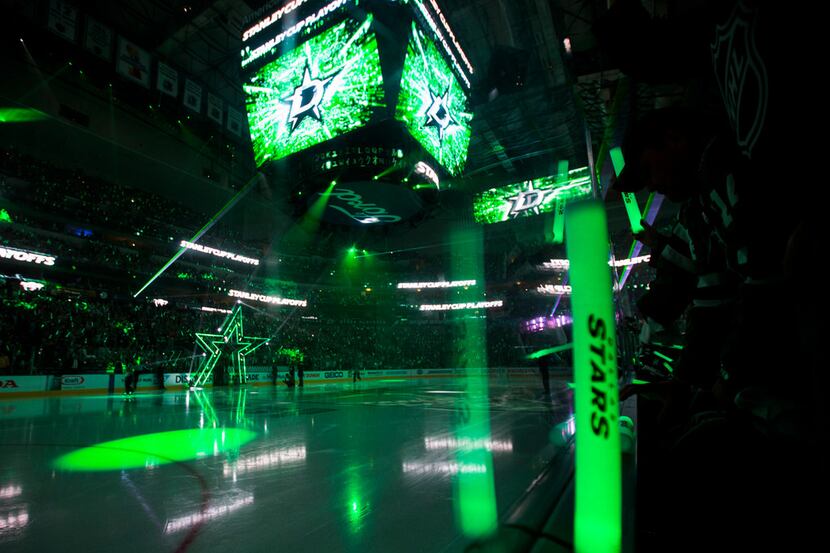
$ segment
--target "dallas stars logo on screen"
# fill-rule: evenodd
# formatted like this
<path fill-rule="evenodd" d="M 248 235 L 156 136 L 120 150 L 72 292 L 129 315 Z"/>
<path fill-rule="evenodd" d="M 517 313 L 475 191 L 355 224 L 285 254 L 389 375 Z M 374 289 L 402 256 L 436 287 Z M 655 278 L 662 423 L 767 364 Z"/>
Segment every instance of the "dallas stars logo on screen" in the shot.
<path fill-rule="evenodd" d="M 256 162 L 259 166 L 270 160 L 280 159 L 363 126 L 370 122 L 375 109 L 384 107 L 384 92 L 376 37 L 371 28 L 372 17 L 368 16 L 364 21 L 348 19 L 299 45 L 258 70 L 244 87 L 246 93 L 248 118 Z"/>
<path fill-rule="evenodd" d="M 467 111 L 467 98 L 466 94 L 432 40 L 413 23 L 402 74 L 401 89 L 396 110 L 396 119 L 402 121 L 410 133 L 428 153 L 453 175 L 460 173 L 466 161 L 471 132 L 470 123 L 473 115 Z"/>
<path fill-rule="evenodd" d="M 566 180 L 555 176 L 538 178 L 484 191 L 476 195 L 473 204 L 474 220 L 479 223 L 494 223 L 555 211 L 557 201 L 567 202 L 577 199 L 589 197 L 591 193 L 591 179 L 587 168 L 581 168 L 569 172 Z"/>
<path fill-rule="evenodd" d="M 326 90 L 337 74 L 337 72 L 323 79 L 316 78 L 312 78 L 309 66 L 306 64 L 303 74 L 302 83 L 295 88 L 293 94 L 286 100 L 290 102 L 290 110 L 288 116 L 288 120 L 291 126 L 290 132 L 293 133 L 294 131 L 306 117 L 310 117 L 318 122 L 322 123 L 320 108 L 320 104 L 324 97 Z"/>
<path fill-rule="evenodd" d="M 430 105 L 426 112 L 426 120 L 424 124 L 427 127 L 433 127 L 437 129 L 439 140 L 442 144 L 445 135 L 450 127 L 459 125 L 451 114 L 448 106 L 449 102 L 449 86 L 443 95 L 437 95 L 433 93 L 431 89 L 429 90 L 430 98 Z"/>
<path fill-rule="evenodd" d="M 548 199 L 552 199 L 556 193 L 555 189 L 542 190 L 534 188 L 534 180 L 525 181 L 526 190 L 519 190 L 516 195 L 508 198 L 508 208 L 507 213 L 509 218 L 515 218 L 523 214 L 540 214 L 540 208 Z"/>

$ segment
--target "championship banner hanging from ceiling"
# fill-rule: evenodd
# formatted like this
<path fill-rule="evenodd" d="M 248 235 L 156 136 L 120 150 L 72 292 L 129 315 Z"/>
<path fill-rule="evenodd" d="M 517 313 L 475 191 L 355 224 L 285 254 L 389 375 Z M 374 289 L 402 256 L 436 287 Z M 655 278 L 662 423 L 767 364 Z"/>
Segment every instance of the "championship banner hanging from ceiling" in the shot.
<path fill-rule="evenodd" d="M 236 136 L 241 136 L 245 123 L 244 115 L 239 111 L 232 108 L 228 108 L 227 117 L 227 127 L 230 132 Z"/>
<path fill-rule="evenodd" d="M 174 97 L 178 97 L 178 71 L 163 62 L 158 62 L 157 89 L 164 94 Z"/>
<path fill-rule="evenodd" d="M 108 61 L 112 61 L 113 33 L 111 29 L 92 18 L 86 17 L 86 29 L 84 41 L 84 48 L 100 58 Z"/>
<path fill-rule="evenodd" d="M 202 87 L 190 79 L 186 79 L 185 84 L 183 100 L 184 105 L 196 113 L 201 113 L 202 91 Z"/>
<path fill-rule="evenodd" d="M 223 103 L 222 99 L 208 91 L 207 98 L 207 115 L 208 117 L 221 125 L 223 122 Z"/>
<path fill-rule="evenodd" d="M 63 0 L 50 0 L 47 25 L 50 30 L 60 36 L 72 42 L 76 42 L 76 32 L 78 16 L 77 8 L 72 4 Z"/>
<path fill-rule="evenodd" d="M 150 88 L 150 76 L 151 58 L 149 53 L 123 37 L 119 37 L 118 53 L 116 63 L 116 71 L 126 78 L 147 88 Z"/>

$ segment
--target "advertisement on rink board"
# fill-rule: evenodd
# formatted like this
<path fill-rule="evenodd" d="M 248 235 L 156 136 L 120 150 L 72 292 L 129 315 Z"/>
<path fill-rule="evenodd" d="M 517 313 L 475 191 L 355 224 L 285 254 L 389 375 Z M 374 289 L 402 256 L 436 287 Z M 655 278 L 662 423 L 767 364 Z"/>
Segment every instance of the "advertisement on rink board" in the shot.
<path fill-rule="evenodd" d="M 196 374 L 194 373 L 190 374 L 186 373 L 164 373 L 164 384 L 165 388 L 180 387 L 186 387 L 189 379 L 195 380 Z M 213 380 L 213 375 L 210 375 L 207 379 L 206 383 L 212 386 Z"/>
<path fill-rule="evenodd" d="M 85 375 L 64 375 L 61 379 L 61 390 L 92 390 L 109 389 L 110 375 L 106 374 L 87 374 Z"/>
<path fill-rule="evenodd" d="M 34 392 L 47 391 L 47 376 L 32 376 L 10 375 L 8 376 L 0 376 L 0 394 L 7 393 Z"/>
<path fill-rule="evenodd" d="M 272 382 L 273 378 L 270 372 L 252 372 L 250 370 L 247 374 L 247 381 L 250 383 L 268 383 Z"/>
<path fill-rule="evenodd" d="M 140 374 L 137 387 L 139 389 L 154 388 L 158 387 L 158 381 L 155 374 Z M 115 375 L 115 381 L 114 385 L 116 390 L 118 390 L 125 387 L 123 374 Z"/>

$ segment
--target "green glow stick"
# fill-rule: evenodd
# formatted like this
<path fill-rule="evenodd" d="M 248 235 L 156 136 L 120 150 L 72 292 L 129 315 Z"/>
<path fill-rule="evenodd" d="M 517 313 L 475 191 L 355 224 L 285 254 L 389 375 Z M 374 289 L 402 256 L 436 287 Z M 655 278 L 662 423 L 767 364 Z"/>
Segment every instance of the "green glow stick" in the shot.
<path fill-rule="evenodd" d="M 632 233 L 636 234 L 643 231 L 642 222 L 641 224 L 642 218 L 637 202 L 636 196 L 632 193 L 622 193 L 622 197 L 629 221 L 632 229 Z"/>
<path fill-rule="evenodd" d="M 633 193 L 623 192 L 622 197 L 627 214 L 631 227 L 633 233 L 640 233 L 643 229 L 641 222 L 642 216 L 637 203 L 636 197 Z M 625 163 L 621 149 L 618 147 L 613 147 L 610 152 L 613 168 L 618 177 L 625 166 Z"/>
<path fill-rule="evenodd" d="M 557 346 L 552 348 L 543 349 L 528 355 L 527 359 L 533 360 L 537 359 L 546 355 L 552 354 L 568 350 L 573 349 L 573 343 L 569 343 L 561 346 Z"/>
<path fill-rule="evenodd" d="M 571 296 L 573 320 L 576 437 L 576 486 L 574 544 L 576 553 L 619 553 L 621 546 L 621 463 L 615 324 L 613 309 L 607 225 L 603 206 L 597 202 L 582 202 L 569 206 L 566 219 L 567 247 L 573 291 Z"/>
<path fill-rule="evenodd" d="M 674 361 L 673 359 L 667 356 L 656 351 L 653 351 L 654 355 L 670 363 Z"/>
<path fill-rule="evenodd" d="M 667 347 L 672 349 L 683 350 L 684 346 L 675 344 L 669 345 L 661 343 L 656 342 L 652 342 L 652 345 L 657 346 L 663 347 Z"/>
<path fill-rule="evenodd" d="M 555 201 L 555 213 L 554 218 L 553 243 L 555 244 L 560 244 L 564 242 L 565 209 L 566 202 L 561 198 L 557 198 Z"/>

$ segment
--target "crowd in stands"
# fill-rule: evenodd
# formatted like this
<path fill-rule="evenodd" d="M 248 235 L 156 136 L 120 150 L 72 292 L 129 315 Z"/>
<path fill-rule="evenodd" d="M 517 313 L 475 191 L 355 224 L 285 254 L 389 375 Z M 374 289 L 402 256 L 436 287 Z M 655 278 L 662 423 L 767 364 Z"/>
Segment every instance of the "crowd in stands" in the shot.
<path fill-rule="evenodd" d="M 172 305 L 156 306 L 150 300 L 133 301 L 87 296 L 62 290 L 31 292 L 23 290 L 15 280 L 6 280 L 0 289 L 0 301 L 4 315 L 0 320 L 0 366 L 5 372 L 21 374 L 46 373 L 100 372 L 110 364 L 130 363 L 136 355 L 141 355 L 143 371 L 188 372 L 198 366 L 202 350 L 196 348 L 194 332 L 215 332 L 225 319 L 225 314 Z M 248 359 L 250 365 L 284 364 L 277 353 L 281 347 L 301 349 L 312 369 L 347 369 L 431 368 L 469 364 L 465 359 L 460 324 L 443 321 L 399 321 L 360 319 L 322 319 L 306 316 L 287 308 L 278 315 L 267 311 L 243 307 L 244 328 L 247 335 L 271 338 L 271 342 Z M 489 366 L 522 364 L 515 326 L 491 321 L 487 326 L 487 357 Z"/>
<path fill-rule="evenodd" d="M 346 368 L 357 363 L 363 368 L 428 368 L 463 365 L 470 362 L 460 348 L 459 327 L 447 313 L 420 314 L 416 304 L 452 302 L 458 291 L 398 291 L 397 281 L 445 278 L 439 264 L 425 255 L 376 263 L 372 270 L 345 270 L 340 261 L 318 256 L 278 255 L 262 270 L 230 266 L 227 262 L 196 254 L 181 259 L 158 282 L 150 295 L 133 300 L 132 293 L 176 251 L 177 240 L 203 225 L 206 216 L 151 193 L 92 178 L 79 171 L 61 169 L 12 150 L 0 152 L 0 202 L 11 220 L 0 223 L 0 245 L 57 256 L 55 266 L 8 264 L 0 272 L 3 315 L 0 319 L 0 371 L 22 374 L 104 370 L 109 364 L 127 363 L 139 354 L 146 370 L 187 371 L 197 366 L 201 352 L 195 349 L 194 331 L 213 331 L 226 315 L 198 309 L 204 305 L 229 309 L 235 301 L 227 296 L 230 289 L 308 300 L 310 308 L 268 307 L 254 301 L 244 312 L 246 333 L 274 338 L 268 348 L 262 348 L 248 363 L 266 365 L 281 361 L 276 353 L 281 347 L 300 348 L 313 368 Z M 522 363 L 519 330 L 522 326 L 502 312 L 500 317 L 487 321 L 487 359 L 491 367 Z M 241 254 L 261 258 L 264 248 L 246 247 L 235 228 L 218 224 L 211 232 L 212 239 Z M 40 291 L 27 291 L 20 285 L 24 279 L 45 284 Z M 489 263 L 485 270 L 498 273 L 504 269 L 498 261 Z M 152 304 L 153 297 L 167 297 L 171 303 L 162 307 Z M 306 277 L 299 283 L 289 278 L 298 274 Z"/>

